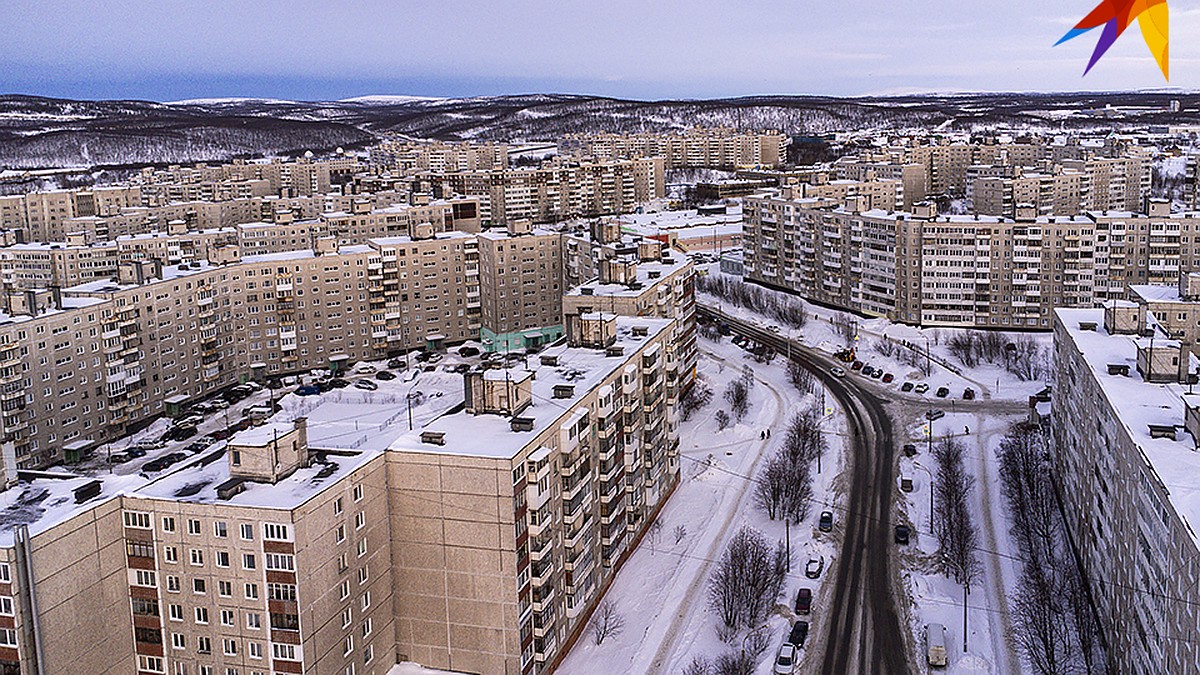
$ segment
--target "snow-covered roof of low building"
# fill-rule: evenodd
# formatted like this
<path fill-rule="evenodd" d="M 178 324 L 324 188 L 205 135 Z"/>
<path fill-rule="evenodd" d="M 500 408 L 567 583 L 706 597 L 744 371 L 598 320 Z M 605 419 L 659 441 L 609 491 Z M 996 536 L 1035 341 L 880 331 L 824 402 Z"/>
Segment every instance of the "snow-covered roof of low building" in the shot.
<path fill-rule="evenodd" d="M 1161 284 L 1152 284 L 1140 285 L 1129 285 L 1130 292 L 1147 302 L 1181 302 L 1182 298 L 1178 286 Z"/>
<path fill-rule="evenodd" d="M 638 261 L 637 266 L 637 274 L 634 286 L 615 283 L 602 283 L 598 280 L 592 280 L 569 290 L 565 295 L 576 296 L 587 294 L 594 296 L 634 297 L 642 295 L 661 282 L 685 267 L 691 264 L 687 258 L 676 254 L 669 263 L 658 261 Z"/>

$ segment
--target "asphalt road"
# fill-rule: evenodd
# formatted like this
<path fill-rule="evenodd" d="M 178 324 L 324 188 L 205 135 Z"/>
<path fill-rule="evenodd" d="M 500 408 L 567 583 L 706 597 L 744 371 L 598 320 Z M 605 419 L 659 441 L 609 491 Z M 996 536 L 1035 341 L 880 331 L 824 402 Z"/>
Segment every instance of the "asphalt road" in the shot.
<path fill-rule="evenodd" d="M 839 378 L 829 372 L 835 362 L 793 341 L 790 356 L 816 375 L 848 414 L 848 436 L 854 449 L 849 458 L 849 498 L 844 508 L 834 509 L 836 521 L 840 519 L 844 534 L 832 584 L 827 583 L 823 592 L 833 596 L 824 617 L 824 653 L 819 662 L 822 675 L 857 673 L 876 675 L 908 674 L 912 672 L 905 637 L 908 628 L 901 626 L 896 607 L 890 566 L 893 548 L 892 491 L 895 481 L 895 446 L 890 419 L 880 398 L 857 385 L 853 378 Z M 787 353 L 787 338 L 733 317 L 719 314 L 732 330 L 774 348 L 780 356 Z M 712 309 L 699 307 L 702 314 L 717 315 Z"/>

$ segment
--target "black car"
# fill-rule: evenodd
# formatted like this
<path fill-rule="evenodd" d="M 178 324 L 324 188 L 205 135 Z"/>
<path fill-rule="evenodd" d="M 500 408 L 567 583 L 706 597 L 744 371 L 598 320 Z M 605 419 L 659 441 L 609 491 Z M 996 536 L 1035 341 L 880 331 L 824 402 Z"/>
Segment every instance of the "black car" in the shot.
<path fill-rule="evenodd" d="M 803 620 L 799 620 L 793 625 L 787 641 L 798 648 L 804 647 L 803 646 L 808 634 L 809 625 L 807 621 Z"/>
<path fill-rule="evenodd" d="M 833 514 L 829 511 L 824 511 L 820 514 L 818 527 L 820 531 L 829 532 L 832 530 L 833 522 Z"/>
<path fill-rule="evenodd" d="M 471 357 L 479 355 L 480 351 L 478 348 L 468 345 L 466 345 L 459 348 L 458 352 L 460 356 L 467 357 Z"/>
<path fill-rule="evenodd" d="M 404 367 L 404 363 L 398 359 L 392 359 L 387 362 L 387 367 L 393 369 L 400 369 Z"/>
<path fill-rule="evenodd" d="M 946 398 L 949 393 L 949 387 L 939 387 L 936 392 L 936 396 L 940 398 Z"/>
<path fill-rule="evenodd" d="M 135 446 L 126 450 L 125 453 L 131 458 L 138 458 L 143 457 L 148 453 L 145 449 Z"/>
<path fill-rule="evenodd" d="M 393 373 L 389 371 L 383 370 L 384 371 L 379 371 L 374 375 L 377 379 L 386 381 L 389 380 L 394 380 L 397 376 Z"/>
<path fill-rule="evenodd" d="M 798 590 L 795 605 L 795 611 L 800 614 L 807 614 L 811 611 L 812 595 L 812 588 L 803 587 Z"/>
<path fill-rule="evenodd" d="M 894 539 L 895 543 L 903 545 L 907 545 L 909 543 L 910 531 L 907 525 L 900 524 L 895 526 Z"/>
<path fill-rule="evenodd" d="M 910 443 L 903 445 L 902 451 L 906 457 L 914 457 L 917 453 L 917 449 L 915 444 Z"/>
<path fill-rule="evenodd" d="M 904 382 L 900 388 L 902 392 L 909 392 L 914 388 L 914 384 L 911 382 Z"/>
<path fill-rule="evenodd" d="M 968 387 L 968 388 L 964 389 L 963 393 L 962 398 L 969 401 L 975 399 L 975 393 L 974 389 Z"/>
<path fill-rule="evenodd" d="M 862 375 L 867 377 L 871 377 L 875 369 L 869 365 L 864 365 L 861 370 Z"/>
<path fill-rule="evenodd" d="M 349 386 L 349 381 L 342 378 L 333 378 L 329 382 L 330 387 L 339 389 Z"/>

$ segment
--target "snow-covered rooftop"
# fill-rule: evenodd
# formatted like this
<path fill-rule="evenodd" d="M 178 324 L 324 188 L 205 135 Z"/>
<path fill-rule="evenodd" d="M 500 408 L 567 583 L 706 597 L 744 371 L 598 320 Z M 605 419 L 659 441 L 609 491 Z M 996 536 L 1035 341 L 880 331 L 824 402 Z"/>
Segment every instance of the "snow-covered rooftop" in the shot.
<path fill-rule="evenodd" d="M 588 294 L 595 296 L 635 297 L 646 292 L 649 288 L 667 278 L 689 264 L 688 259 L 677 254 L 669 263 L 657 261 L 640 261 L 637 265 L 636 288 L 626 284 L 608 283 L 601 283 L 595 280 L 582 284 L 568 291 L 566 295 L 573 296 L 584 295 L 583 289 L 588 289 Z"/>
<path fill-rule="evenodd" d="M 1200 454 L 1196 449 L 1196 440 L 1182 429 L 1188 384 L 1145 382 L 1137 372 L 1137 337 L 1130 335 L 1113 335 L 1104 330 L 1104 309 L 1058 309 L 1057 313 L 1066 331 L 1090 368 L 1106 399 L 1134 443 L 1140 448 L 1150 467 L 1165 486 L 1172 504 L 1193 533 L 1193 538 L 1200 542 L 1195 533 L 1200 524 Z M 1179 428 L 1175 440 L 1150 436 L 1150 425 Z M 1130 376 L 1108 373 L 1109 364 L 1127 366 Z M 1080 329 L 1080 322 L 1095 324 L 1095 330 Z M 1168 341 L 1158 340 L 1154 344 L 1157 349 Z"/>

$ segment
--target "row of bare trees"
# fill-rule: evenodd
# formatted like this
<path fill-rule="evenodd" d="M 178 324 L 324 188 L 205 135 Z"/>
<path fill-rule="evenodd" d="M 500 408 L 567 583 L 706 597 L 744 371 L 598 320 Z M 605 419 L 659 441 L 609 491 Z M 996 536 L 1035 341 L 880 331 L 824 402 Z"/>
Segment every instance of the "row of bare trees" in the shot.
<path fill-rule="evenodd" d="M 1048 464 L 1048 440 L 1044 431 L 1038 427 L 1022 424 L 1014 427 L 1002 442 L 998 452 L 1002 493 L 1012 514 L 1012 532 L 1022 559 L 1019 580 L 1010 597 L 1016 646 L 1035 672 L 1041 675 L 1096 675 L 1109 672 L 1101 637 L 1101 629 L 1091 605 L 1087 587 L 1067 541 L 1064 522 L 1055 497 Z"/>
<path fill-rule="evenodd" d="M 873 350 L 886 358 L 893 358 L 903 364 L 917 369 L 926 377 L 930 375 L 931 369 L 931 360 L 928 354 L 922 351 L 917 347 L 886 338 L 873 342 Z"/>
<path fill-rule="evenodd" d="M 792 328 L 799 328 L 805 325 L 807 318 L 807 313 L 801 301 L 781 293 L 773 292 L 758 286 L 754 286 L 738 279 L 720 275 L 697 276 L 697 290 L 716 296 L 738 307 L 743 307 L 776 320 L 782 324 Z"/>
<path fill-rule="evenodd" d="M 980 580 L 983 569 L 978 554 L 978 533 L 972 519 L 969 505 L 970 495 L 974 488 L 975 477 L 966 472 L 963 461 L 965 445 L 954 437 L 944 437 L 935 445 L 933 454 L 938 470 L 934 486 L 935 496 L 934 532 L 939 544 L 940 561 L 943 571 L 969 591 L 970 587 Z"/>
<path fill-rule="evenodd" d="M 768 459 L 754 486 L 754 503 L 772 519 L 782 518 L 790 522 L 800 522 L 807 516 L 812 496 L 812 464 L 822 456 L 826 447 L 826 441 L 820 427 L 820 412 L 811 408 L 794 416 L 789 424 L 782 446 Z"/>
<path fill-rule="evenodd" d="M 763 624 L 782 590 L 789 562 L 783 542 L 770 543 L 762 533 L 748 526 L 744 526 L 732 536 L 709 581 L 708 592 L 709 605 L 719 618 L 718 634 L 723 641 L 731 642 L 741 630 L 753 630 Z"/>
<path fill-rule="evenodd" d="M 1049 356 L 1036 339 L 1028 335 L 1020 335 L 1012 337 L 993 331 L 964 330 L 954 333 L 946 343 L 951 355 L 969 369 L 984 363 L 988 363 L 1001 366 L 1019 379 L 1024 381 L 1035 380 L 1045 377 L 1049 370 Z"/>
<path fill-rule="evenodd" d="M 716 416 L 719 429 L 724 429 L 735 421 L 740 422 L 749 411 L 749 396 L 754 384 L 753 369 L 747 364 L 743 369 L 740 376 L 728 384 L 724 393 L 724 397 L 729 406 L 729 410 L 733 413 L 733 418 L 724 410 L 718 410 Z"/>

